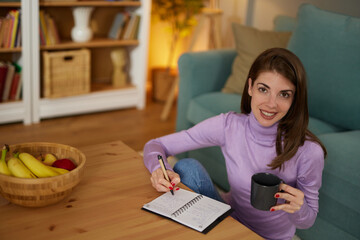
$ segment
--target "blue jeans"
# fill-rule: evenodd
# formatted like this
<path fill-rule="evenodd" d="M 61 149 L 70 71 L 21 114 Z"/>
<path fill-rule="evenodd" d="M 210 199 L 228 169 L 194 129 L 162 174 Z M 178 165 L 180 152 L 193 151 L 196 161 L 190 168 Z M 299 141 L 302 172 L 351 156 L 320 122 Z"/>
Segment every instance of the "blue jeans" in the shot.
<path fill-rule="evenodd" d="M 206 196 L 219 201 L 224 202 L 220 195 L 214 186 L 212 181 L 205 168 L 201 164 L 201 163 L 194 159 L 189 158 L 185 158 L 177 162 L 174 167 L 174 171 L 180 175 L 181 182 L 195 192 Z"/>

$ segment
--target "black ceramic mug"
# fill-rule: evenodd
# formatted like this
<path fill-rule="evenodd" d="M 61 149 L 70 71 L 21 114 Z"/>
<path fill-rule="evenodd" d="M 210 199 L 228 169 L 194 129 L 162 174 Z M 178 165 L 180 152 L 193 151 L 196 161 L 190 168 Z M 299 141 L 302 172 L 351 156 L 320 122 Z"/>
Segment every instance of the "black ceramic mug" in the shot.
<path fill-rule="evenodd" d="M 275 206 L 277 203 L 277 199 L 274 197 L 276 193 L 280 191 L 279 186 L 283 182 L 280 178 L 273 174 L 269 173 L 261 172 L 262 173 L 257 173 L 252 176 L 251 183 L 251 205 L 255 208 L 260 210 L 269 211 L 271 207 Z"/>

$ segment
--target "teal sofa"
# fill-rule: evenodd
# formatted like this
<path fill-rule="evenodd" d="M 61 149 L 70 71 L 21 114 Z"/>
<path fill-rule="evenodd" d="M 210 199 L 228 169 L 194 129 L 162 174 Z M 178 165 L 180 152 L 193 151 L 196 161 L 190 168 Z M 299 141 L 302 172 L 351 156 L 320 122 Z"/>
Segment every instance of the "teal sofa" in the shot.
<path fill-rule="evenodd" d="M 309 129 L 318 136 L 327 148 L 328 155 L 325 161 L 322 187 L 320 191 L 319 201 L 320 205 L 317 220 L 311 228 L 303 230 L 297 230 L 297 235 L 302 239 L 344 239 L 351 240 L 360 239 L 360 19 L 322 10 L 308 4 L 303 4 L 299 9 L 295 20 L 288 17 L 282 17 L 280 21 L 276 22 L 275 30 L 288 30 L 289 22 L 293 21 L 295 26 L 287 48 L 295 53 L 302 61 L 308 74 L 308 99 L 310 118 Z M 231 72 L 232 63 L 237 54 L 234 49 L 226 49 L 182 54 L 178 62 L 180 79 L 176 131 L 187 129 L 203 120 L 218 114 L 230 111 L 240 112 L 241 95 L 224 93 L 221 90 Z M 187 152 L 177 157 L 191 157 L 199 160 L 205 166 L 214 182 L 225 191 L 229 190 L 223 155 L 218 147 L 213 147 Z"/>

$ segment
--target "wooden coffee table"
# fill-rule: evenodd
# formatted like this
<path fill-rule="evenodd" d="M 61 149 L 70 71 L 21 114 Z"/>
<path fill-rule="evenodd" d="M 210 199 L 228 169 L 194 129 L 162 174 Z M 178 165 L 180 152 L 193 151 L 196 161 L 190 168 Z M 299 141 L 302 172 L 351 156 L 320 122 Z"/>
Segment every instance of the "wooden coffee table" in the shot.
<path fill-rule="evenodd" d="M 74 240 L 84 239 L 89 240 L 126 239 L 177 239 L 181 240 L 188 239 L 239 239 L 246 240 L 262 238 L 229 216 L 207 234 L 203 234 L 172 221 L 140 209 L 143 205 L 160 195 L 150 184 L 150 175 L 144 165 L 140 155 L 120 141 L 108 143 L 84 147 L 80 149 L 84 152 L 87 158 L 85 173 L 84 177 L 80 183 L 67 198 L 56 204 L 41 208 L 27 208 L 14 205 L 0 196 L 0 239 L 5 240 L 31 239 Z"/>

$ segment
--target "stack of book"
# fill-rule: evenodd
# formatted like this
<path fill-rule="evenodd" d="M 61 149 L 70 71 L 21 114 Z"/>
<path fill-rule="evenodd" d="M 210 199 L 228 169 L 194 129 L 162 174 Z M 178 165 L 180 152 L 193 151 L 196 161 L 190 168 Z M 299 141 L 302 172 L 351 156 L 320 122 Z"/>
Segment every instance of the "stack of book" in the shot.
<path fill-rule="evenodd" d="M 13 101 L 22 99 L 21 98 L 21 93 L 22 83 L 21 72 L 21 68 L 18 64 L 9 62 L 0 61 L 0 102 Z"/>
<path fill-rule="evenodd" d="M 39 28 L 40 34 L 40 42 L 41 46 L 46 45 L 52 45 L 57 44 L 61 42 L 57 26 L 53 18 L 43 10 L 40 10 L 39 15 L 40 24 Z"/>
<path fill-rule="evenodd" d="M 11 48 L 20 47 L 21 45 L 21 15 L 20 10 L 10 10 L 6 16 L 7 17 L 1 17 L 0 20 L 0 48 Z"/>
<path fill-rule="evenodd" d="M 121 40 L 136 40 L 138 32 L 140 20 L 140 15 L 136 14 L 137 13 L 119 12 L 121 13 L 116 14 L 109 32 L 108 34 L 108 38 L 112 39 Z"/>

